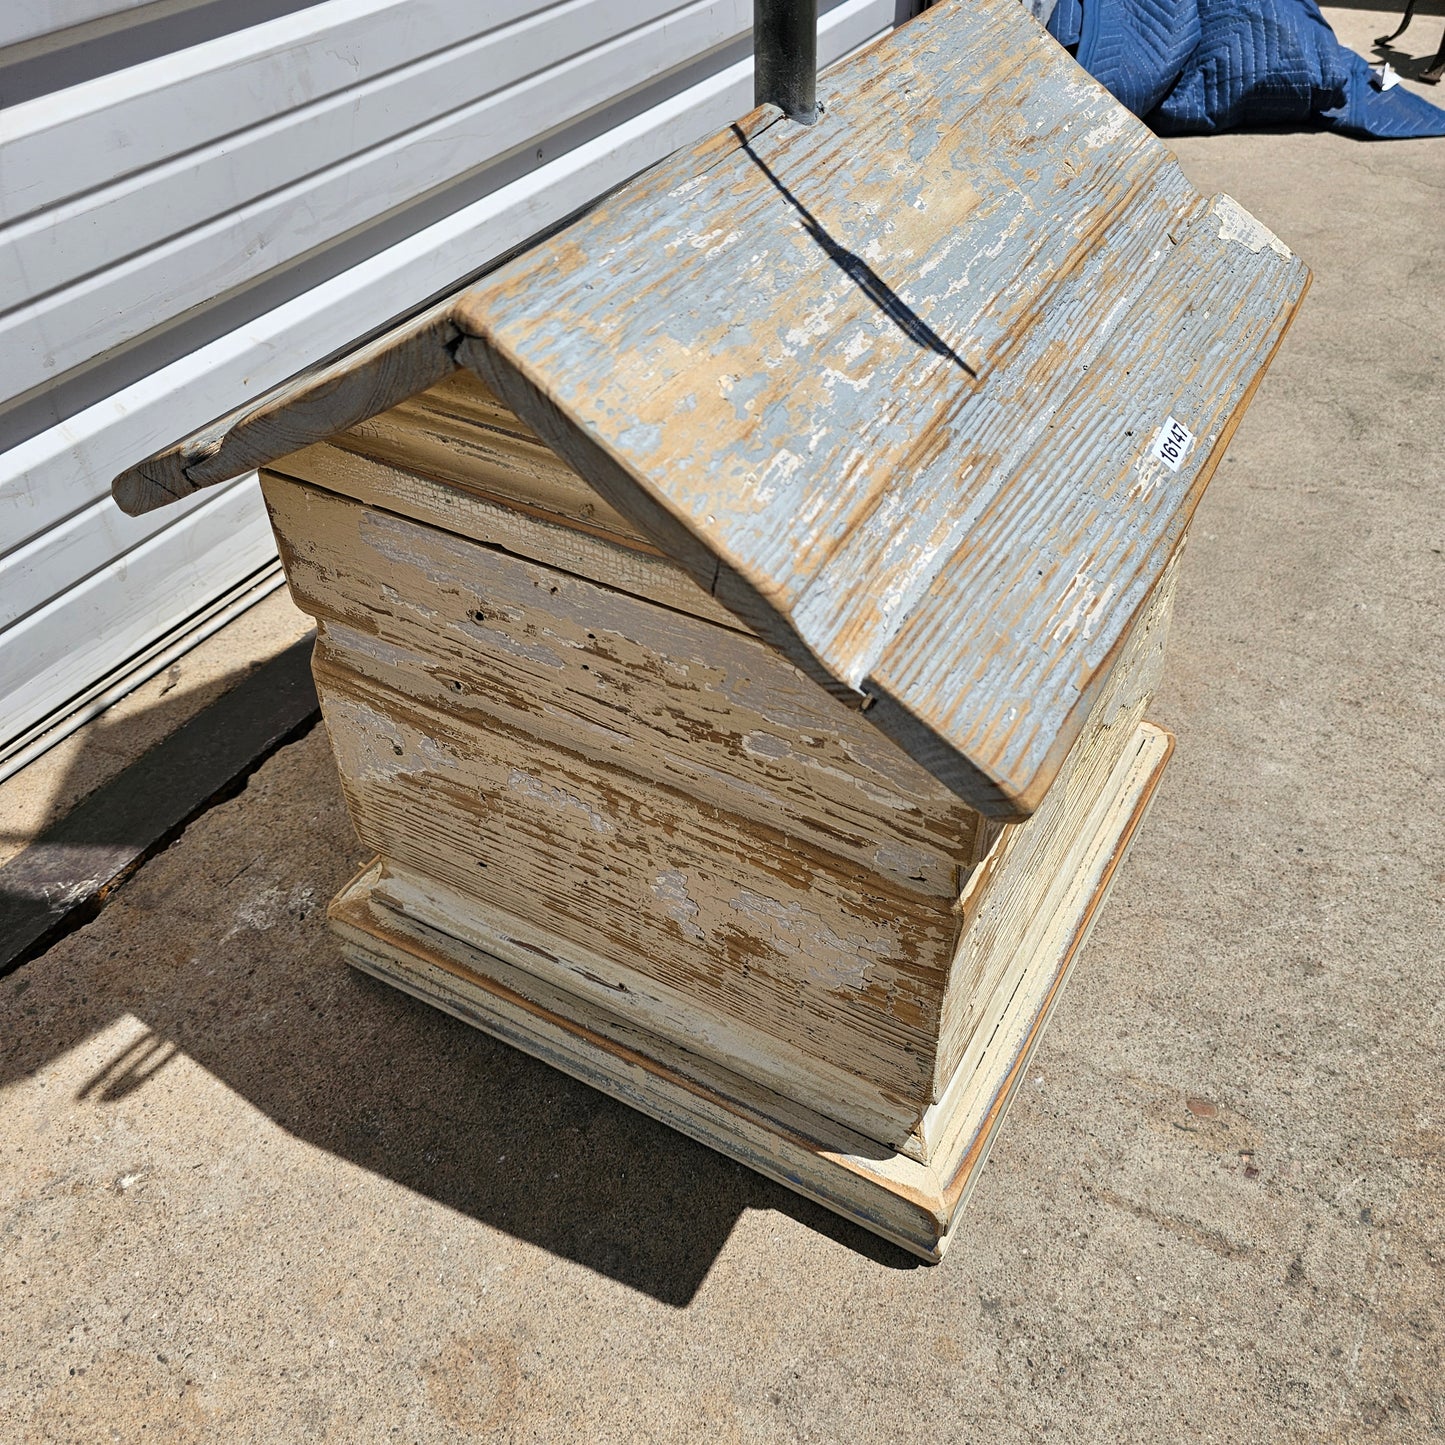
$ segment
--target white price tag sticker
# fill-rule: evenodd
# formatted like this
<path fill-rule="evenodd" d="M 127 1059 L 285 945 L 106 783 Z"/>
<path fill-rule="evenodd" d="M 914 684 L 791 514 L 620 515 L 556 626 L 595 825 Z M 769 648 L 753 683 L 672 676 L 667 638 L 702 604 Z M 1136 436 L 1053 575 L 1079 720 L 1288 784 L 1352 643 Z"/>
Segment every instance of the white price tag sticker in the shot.
<path fill-rule="evenodd" d="M 1165 421 L 1150 449 L 1150 455 L 1160 461 L 1172 471 L 1176 472 L 1192 448 L 1195 440 L 1194 434 L 1171 415 Z"/>

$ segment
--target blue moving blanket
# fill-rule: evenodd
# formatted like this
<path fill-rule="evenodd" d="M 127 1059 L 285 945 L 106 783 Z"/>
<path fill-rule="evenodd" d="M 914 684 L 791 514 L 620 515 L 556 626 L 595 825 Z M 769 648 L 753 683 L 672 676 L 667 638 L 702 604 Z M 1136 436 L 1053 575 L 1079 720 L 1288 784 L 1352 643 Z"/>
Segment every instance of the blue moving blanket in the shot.
<path fill-rule="evenodd" d="M 1163 134 L 1206 133 L 1245 126 L 1311 122 L 1361 137 L 1396 138 L 1445 135 L 1445 112 L 1400 86 L 1382 92 L 1373 86 L 1367 61 L 1340 45 L 1314 0 L 1058 0 L 1047 27 L 1112 94 Z"/>

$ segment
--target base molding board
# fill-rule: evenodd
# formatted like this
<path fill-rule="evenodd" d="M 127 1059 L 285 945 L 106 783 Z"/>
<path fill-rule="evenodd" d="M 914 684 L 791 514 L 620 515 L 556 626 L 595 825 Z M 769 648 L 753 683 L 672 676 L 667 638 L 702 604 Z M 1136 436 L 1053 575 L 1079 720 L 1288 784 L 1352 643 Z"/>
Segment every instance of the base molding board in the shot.
<path fill-rule="evenodd" d="M 1157 788 L 1174 742 L 1169 733 L 1146 722 L 1139 726 L 1108 782 L 1108 804 L 1093 814 L 1095 826 L 1078 869 L 1007 1002 L 982 1058 L 968 1062 L 974 1076 L 943 1091 L 953 1117 L 931 1134 L 950 1141 L 941 1156 L 922 1163 L 878 1143 L 530 974 L 449 933 L 445 918 L 422 919 L 403 915 L 374 896 L 384 868 L 378 860 L 334 899 L 329 914 L 348 962 L 642 1111 L 931 1262 L 942 1257 L 1073 963 Z"/>

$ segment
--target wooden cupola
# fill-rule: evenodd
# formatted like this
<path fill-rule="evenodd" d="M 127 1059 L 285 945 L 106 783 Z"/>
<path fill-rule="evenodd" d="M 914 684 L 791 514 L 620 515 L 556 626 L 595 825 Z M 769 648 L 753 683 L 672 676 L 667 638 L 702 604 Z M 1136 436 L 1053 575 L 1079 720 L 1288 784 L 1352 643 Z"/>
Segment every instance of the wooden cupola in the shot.
<path fill-rule="evenodd" d="M 819 78 L 820 121 L 802 127 L 768 106 L 652 169 L 466 289 L 122 475 L 115 498 L 137 513 L 258 466 L 295 601 L 318 618 L 317 683 L 353 821 L 378 860 L 333 903 L 332 921 L 351 960 L 694 1135 L 929 1258 L 939 1256 L 1061 983 L 1158 780 L 1171 740 L 1142 717 L 1158 680 L 1178 558 L 1192 513 L 1306 288 L 1307 268 L 1229 197 L 1200 197 L 1161 142 L 1110 98 L 1011 0 L 940 5 Z"/>

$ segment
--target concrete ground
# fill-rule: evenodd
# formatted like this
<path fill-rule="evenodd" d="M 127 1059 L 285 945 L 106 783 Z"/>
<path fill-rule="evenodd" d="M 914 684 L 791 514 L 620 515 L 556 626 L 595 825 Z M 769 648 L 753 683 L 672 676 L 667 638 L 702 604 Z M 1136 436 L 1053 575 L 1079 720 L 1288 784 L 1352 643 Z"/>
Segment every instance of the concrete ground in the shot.
<path fill-rule="evenodd" d="M 65 735 L 63 723 L 52 731 L 62 736 L 31 764 L 0 782 L 0 867 L 11 860 L 36 836 L 122 772 L 130 764 L 236 686 L 255 669 L 313 630 L 313 619 L 297 610 L 283 585 L 79 729 Z"/>
<path fill-rule="evenodd" d="M 94 921 L 0 984 L 0 1438 L 9 1441 L 207 1440 L 1418 1441 L 1445 1438 L 1445 847 L 1445 608 L 1445 495 L 1439 433 L 1445 395 L 1445 141 L 1371 146 L 1320 134 L 1190 139 L 1178 151 L 1201 187 L 1230 190 L 1315 267 L 1314 291 L 1197 516 L 1157 718 L 1179 735 L 1174 762 L 943 1266 L 925 1268 L 771 1184 L 489 1039 L 343 967 L 322 923 L 325 902 L 361 862 L 318 730 L 283 751 L 136 875 Z M 1366 48 L 1388 12 L 1332 11 L 1344 37 Z M 1416 19 L 1416 53 L 1434 50 L 1441 22 Z"/>

